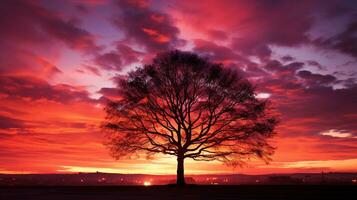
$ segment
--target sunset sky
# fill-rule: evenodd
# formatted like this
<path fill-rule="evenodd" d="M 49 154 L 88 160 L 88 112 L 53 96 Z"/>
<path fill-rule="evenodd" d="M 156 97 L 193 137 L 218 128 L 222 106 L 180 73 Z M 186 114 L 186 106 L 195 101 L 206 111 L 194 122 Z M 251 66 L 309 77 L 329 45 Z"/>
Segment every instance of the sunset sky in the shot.
<path fill-rule="evenodd" d="M 115 161 L 103 144 L 105 138 L 99 127 L 105 116 L 103 109 L 105 101 L 116 96 L 115 79 L 150 61 L 159 52 L 175 49 L 195 52 L 213 61 L 222 63 L 227 67 L 235 68 L 246 78 L 256 85 L 258 98 L 270 98 L 281 122 L 277 128 L 278 134 L 271 142 L 277 149 L 270 165 L 254 160 L 245 167 L 233 169 L 217 162 L 204 162 L 186 161 L 186 174 L 220 173 L 246 173 L 250 174 L 335 171 L 357 171 L 357 1 L 324 0 L 294 1 L 264 0 L 260 1 L 248 0 L 186 0 L 141 0 L 126 1 L 98 0 L 1 0 L 0 8 L 0 173 L 40 173 L 103 172 L 169 174 L 176 174 L 176 161 L 174 157 L 158 155 L 155 160 L 146 160 L 144 156 Z"/>

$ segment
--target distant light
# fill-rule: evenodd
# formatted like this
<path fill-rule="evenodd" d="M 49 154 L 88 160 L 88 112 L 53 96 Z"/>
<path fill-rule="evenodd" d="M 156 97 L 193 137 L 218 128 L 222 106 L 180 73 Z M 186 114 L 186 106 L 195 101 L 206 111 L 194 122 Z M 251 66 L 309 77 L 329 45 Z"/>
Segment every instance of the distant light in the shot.
<path fill-rule="evenodd" d="M 271 97 L 271 94 L 269 93 L 259 93 L 255 95 L 256 98 L 267 99 L 267 98 Z"/>
<path fill-rule="evenodd" d="M 104 178 L 99 178 L 98 181 L 99 182 L 101 183 L 106 181 L 106 178 L 102 177 Z"/>
<path fill-rule="evenodd" d="M 151 182 L 147 181 L 146 181 L 142 184 L 145 186 L 151 186 Z"/>
<path fill-rule="evenodd" d="M 352 179 L 352 183 L 357 183 L 357 179 Z"/>

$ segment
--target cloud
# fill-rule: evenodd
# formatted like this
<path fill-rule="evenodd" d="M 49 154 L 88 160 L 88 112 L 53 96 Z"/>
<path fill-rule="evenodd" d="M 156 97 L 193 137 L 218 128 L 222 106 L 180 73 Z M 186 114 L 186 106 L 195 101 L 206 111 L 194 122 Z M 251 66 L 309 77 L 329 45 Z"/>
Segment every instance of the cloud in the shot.
<path fill-rule="evenodd" d="M 0 26 L 2 29 L 0 36 L 2 39 L 0 43 L 0 71 L 1 75 L 35 77 L 53 82 L 59 77 L 63 79 L 68 76 L 61 67 L 57 65 L 60 61 L 63 52 L 69 49 L 63 47 L 67 47 L 73 52 L 91 56 L 97 53 L 101 48 L 96 43 L 96 37 L 86 30 L 80 27 L 78 19 L 69 18 L 64 11 L 50 9 L 38 1 L 14 0 L 5 0 L 1 2 L 0 13 Z M 67 63 L 74 60 L 66 58 Z M 70 67 L 65 66 L 66 71 Z"/>
<path fill-rule="evenodd" d="M 69 47 L 73 49 L 89 53 L 97 52 L 100 48 L 95 43 L 95 37 L 87 31 L 77 26 L 74 20 L 64 20 L 58 13 L 49 10 L 32 1 L 16 0 L 6 0 L 2 2 L 0 18 L 0 27 L 7 27 L 1 31 L 0 35 L 4 40 L 8 40 L 6 43 L 14 42 L 19 43 L 41 44 L 54 40 L 61 41 Z"/>
<path fill-rule="evenodd" d="M 66 103 L 74 101 L 80 101 L 93 102 L 93 100 L 89 98 L 89 93 L 85 90 L 72 86 L 64 84 L 50 85 L 45 81 L 41 79 L 33 77 L 23 76 L 10 76 L 2 75 L 0 78 L 0 94 L 8 98 L 18 98 L 27 99 L 33 101 L 43 99 L 54 101 L 61 103 Z"/>
<path fill-rule="evenodd" d="M 24 126 L 24 125 L 23 121 L 7 117 L 3 116 L 0 115 L 0 129 L 4 129 L 17 128 L 23 128 Z"/>
<path fill-rule="evenodd" d="M 124 65 L 128 65 L 134 63 L 134 62 L 138 62 L 140 57 L 146 55 L 143 52 L 135 50 L 127 45 L 123 44 L 122 45 L 119 41 L 116 48 L 117 50 L 121 55 L 124 63 Z"/>
<path fill-rule="evenodd" d="M 273 75 L 281 77 L 282 78 L 294 77 L 296 72 L 304 67 L 304 63 L 300 62 L 292 62 L 284 64 L 277 60 L 268 60 L 263 66 L 263 68 L 271 72 L 276 73 Z"/>
<path fill-rule="evenodd" d="M 263 1 L 218 1 L 208 0 L 204 5 L 199 2 L 192 2 L 178 1 L 174 8 L 170 11 L 178 20 L 179 28 L 190 30 L 197 32 L 206 32 L 207 37 L 216 38 L 211 34 L 212 26 L 229 34 L 228 37 L 233 38 L 232 48 L 246 55 L 253 55 L 258 52 L 261 55 L 268 56 L 271 54 L 269 45 L 292 46 L 303 44 L 309 41 L 308 32 L 312 26 L 313 22 L 312 14 L 317 3 L 309 2 Z"/>
<path fill-rule="evenodd" d="M 328 74 L 326 75 L 316 74 L 306 70 L 302 70 L 297 73 L 298 77 L 299 77 L 305 80 L 307 85 L 310 86 L 314 86 L 329 85 L 334 84 L 332 83 L 336 82 L 337 78 L 333 76 Z"/>
<path fill-rule="evenodd" d="M 97 162 L 111 162 L 111 157 L 107 156 L 105 148 L 101 148 L 101 136 L 99 132 L 99 125 L 100 121 L 103 117 L 103 111 L 101 107 L 96 107 L 97 101 L 90 98 L 88 92 L 82 87 L 63 84 L 50 84 L 46 81 L 40 78 L 31 76 L 12 75 L 0 74 L 0 137 L 2 142 L 0 144 L 0 155 L 4 170 L 16 172 L 26 171 L 34 173 L 53 173 L 62 165 L 67 165 L 73 163 L 85 165 Z M 94 155 L 101 151 L 103 155 L 99 159 Z"/>
<path fill-rule="evenodd" d="M 95 58 L 95 63 L 102 68 L 108 70 L 120 70 L 122 67 L 122 63 L 121 56 L 117 53 L 114 51 L 100 55 Z"/>
<path fill-rule="evenodd" d="M 320 144 L 328 141 L 332 143 L 337 141 L 329 141 L 327 137 L 322 137 L 318 134 L 327 130 L 344 130 L 352 135 L 356 134 L 357 127 L 355 123 L 357 116 L 353 114 L 357 112 L 353 102 L 357 100 L 357 88 L 354 82 L 343 88 L 335 88 L 334 85 L 342 81 L 333 76 L 328 74 L 324 75 L 306 70 L 306 65 L 302 62 L 297 61 L 284 64 L 276 60 L 271 60 L 261 66 L 270 73 L 253 82 L 257 85 L 258 92 L 271 94 L 269 99 L 277 110 L 281 122 L 277 129 L 277 131 L 281 137 L 282 142 L 288 138 L 295 138 L 299 137 L 310 138 L 316 138 L 315 144 Z M 304 147 L 310 151 L 322 152 L 326 151 L 327 147 L 319 148 L 311 146 L 312 147 Z M 350 152 L 340 152 L 338 156 L 346 158 L 354 157 Z M 335 151 L 326 153 L 332 157 L 338 153 Z M 341 145 L 348 144 L 349 141 L 339 141 Z M 278 152 L 284 151 L 280 144 Z M 352 145 L 356 145 L 356 143 L 352 141 Z M 299 145 L 306 146 L 304 143 Z M 301 156 L 297 154 L 295 157 Z"/>
<path fill-rule="evenodd" d="M 331 86 L 317 85 L 314 87 L 305 88 L 303 83 L 296 82 L 295 79 L 278 80 L 267 80 L 261 83 L 262 86 L 261 90 L 272 94 L 271 100 L 276 107 L 281 116 L 281 126 L 278 130 L 279 133 L 288 137 L 302 136 L 309 137 L 316 137 L 316 133 L 332 129 L 349 131 L 350 133 L 356 132 L 357 128 L 355 121 L 357 116 L 353 115 L 357 110 L 353 103 L 357 100 L 357 86 L 347 88 L 335 89 Z M 312 120 L 307 120 L 311 118 Z"/>
<path fill-rule="evenodd" d="M 0 156 L 7 166 L 2 165 L 2 168 L 11 169 L 20 173 L 23 171 L 29 171 L 33 173 L 53 173 L 62 168 L 59 166 L 72 164 L 75 165 L 90 166 L 94 165 L 106 167 L 113 166 L 114 162 L 106 152 L 106 148 L 100 148 L 101 146 L 100 140 L 93 136 L 95 134 L 81 133 L 80 134 L 76 133 L 56 134 L 46 134 L 42 133 L 26 134 L 13 135 L 12 137 L 2 139 Z M 100 158 L 95 155 L 101 154 Z"/>
<path fill-rule="evenodd" d="M 276 167 L 281 168 L 314 168 L 321 169 L 330 170 L 334 169 L 334 171 L 345 171 L 354 170 L 354 167 L 357 163 L 357 159 L 347 159 L 345 160 L 321 160 L 307 161 L 287 162 L 276 162 L 272 164 L 276 166 Z"/>
<path fill-rule="evenodd" d="M 318 70 L 323 70 L 327 69 L 324 67 L 318 62 L 314 60 L 309 60 L 305 62 L 307 63 L 305 64 L 316 67 Z"/>
<path fill-rule="evenodd" d="M 205 56 L 207 56 L 216 61 L 224 62 L 225 61 L 231 61 L 246 60 L 238 54 L 233 51 L 230 48 L 223 46 L 218 45 L 212 42 L 199 39 L 197 39 L 193 41 L 195 45 L 193 49 L 194 51 L 204 55 Z"/>
<path fill-rule="evenodd" d="M 97 92 L 108 98 L 117 98 L 119 97 L 119 93 L 118 89 L 114 88 L 102 88 Z"/>
<path fill-rule="evenodd" d="M 322 132 L 320 132 L 320 135 L 333 137 L 342 138 L 357 138 L 357 136 L 354 136 L 350 133 L 342 130 L 330 129 L 330 130 Z"/>
<path fill-rule="evenodd" d="M 325 48 L 335 49 L 336 50 L 349 55 L 356 58 L 357 56 L 357 21 L 353 21 L 348 24 L 348 25 L 345 30 L 338 34 L 327 39 L 322 37 L 319 38 L 314 41 L 317 45 L 322 47 Z"/>
<path fill-rule="evenodd" d="M 116 46 L 116 49 L 111 51 L 107 53 L 97 55 L 94 60 L 95 64 L 97 65 L 103 69 L 108 70 L 120 71 L 121 70 L 125 67 L 135 62 L 138 62 L 140 57 L 142 57 L 144 54 L 141 52 L 133 49 L 127 45 L 118 42 Z"/>
<path fill-rule="evenodd" d="M 117 3 L 120 9 L 120 15 L 113 20 L 116 26 L 121 30 L 125 32 L 126 38 L 127 41 L 135 43 L 137 45 L 142 46 L 149 52 L 155 52 L 162 51 L 173 48 L 176 48 L 184 43 L 184 41 L 178 38 L 179 29 L 173 25 L 171 17 L 167 14 L 155 11 L 150 7 L 149 1 L 134 1 L 125 0 L 119 1 Z"/>
<path fill-rule="evenodd" d="M 16 50 L 12 47 L 10 47 L 0 55 L 0 73 L 9 74 L 20 74 L 24 75 L 35 76 L 43 78 L 52 78 L 57 75 L 64 73 L 56 66 L 52 62 L 52 61 L 43 56 L 36 55 L 30 52 L 25 51 L 21 50 Z"/>
<path fill-rule="evenodd" d="M 290 62 L 295 60 L 295 58 L 289 55 L 284 55 L 286 56 L 282 56 L 281 59 L 282 61 L 286 62 Z"/>

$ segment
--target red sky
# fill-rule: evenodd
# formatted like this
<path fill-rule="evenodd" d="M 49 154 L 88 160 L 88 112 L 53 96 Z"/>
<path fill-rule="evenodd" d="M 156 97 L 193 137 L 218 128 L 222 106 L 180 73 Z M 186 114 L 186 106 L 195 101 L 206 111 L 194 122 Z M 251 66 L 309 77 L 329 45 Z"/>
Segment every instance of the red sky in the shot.
<path fill-rule="evenodd" d="M 115 97 L 115 78 L 147 62 L 159 52 L 174 49 L 193 51 L 212 60 L 237 69 L 241 74 L 253 82 L 258 88 L 258 97 L 270 99 L 279 114 L 281 122 L 277 129 L 278 135 L 272 142 L 277 149 L 270 165 L 255 161 L 242 168 L 233 169 L 216 162 L 186 162 L 186 173 L 267 173 L 341 171 L 357 171 L 357 5 L 355 1 L 320 0 L 306 1 L 241 1 L 237 0 L 151 1 L 71 0 L 35 1 L 3 0 L 0 4 L 0 166 L 0 173 L 55 173 L 100 171 L 105 172 L 175 174 L 175 158 L 160 155 L 154 160 L 146 160 L 145 156 L 115 161 L 103 145 L 104 136 L 98 127 L 104 116 L 103 107 L 106 98 Z"/>

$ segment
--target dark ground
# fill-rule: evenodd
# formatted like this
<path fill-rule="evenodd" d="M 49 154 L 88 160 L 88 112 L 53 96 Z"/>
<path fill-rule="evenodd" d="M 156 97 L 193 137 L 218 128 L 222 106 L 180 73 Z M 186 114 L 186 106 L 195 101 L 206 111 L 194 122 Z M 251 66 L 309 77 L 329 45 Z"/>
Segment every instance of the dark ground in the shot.
<path fill-rule="evenodd" d="M 251 186 L 247 185 L 225 186 L 197 186 L 193 185 L 180 188 L 173 186 L 152 186 L 148 187 L 140 186 L 72 186 L 61 187 L 55 186 L 33 187 L 0 187 L 0 200 L 16 199 L 23 200 L 67 200 L 71 199 L 76 200 L 92 200 L 96 199 L 105 200 L 123 199 L 138 200 L 151 200 L 178 199 L 182 200 L 201 199 L 207 200 L 210 199 L 231 199 L 240 200 L 269 199 L 275 200 L 286 199 L 355 199 L 357 196 L 357 185 L 270 185 Z"/>

